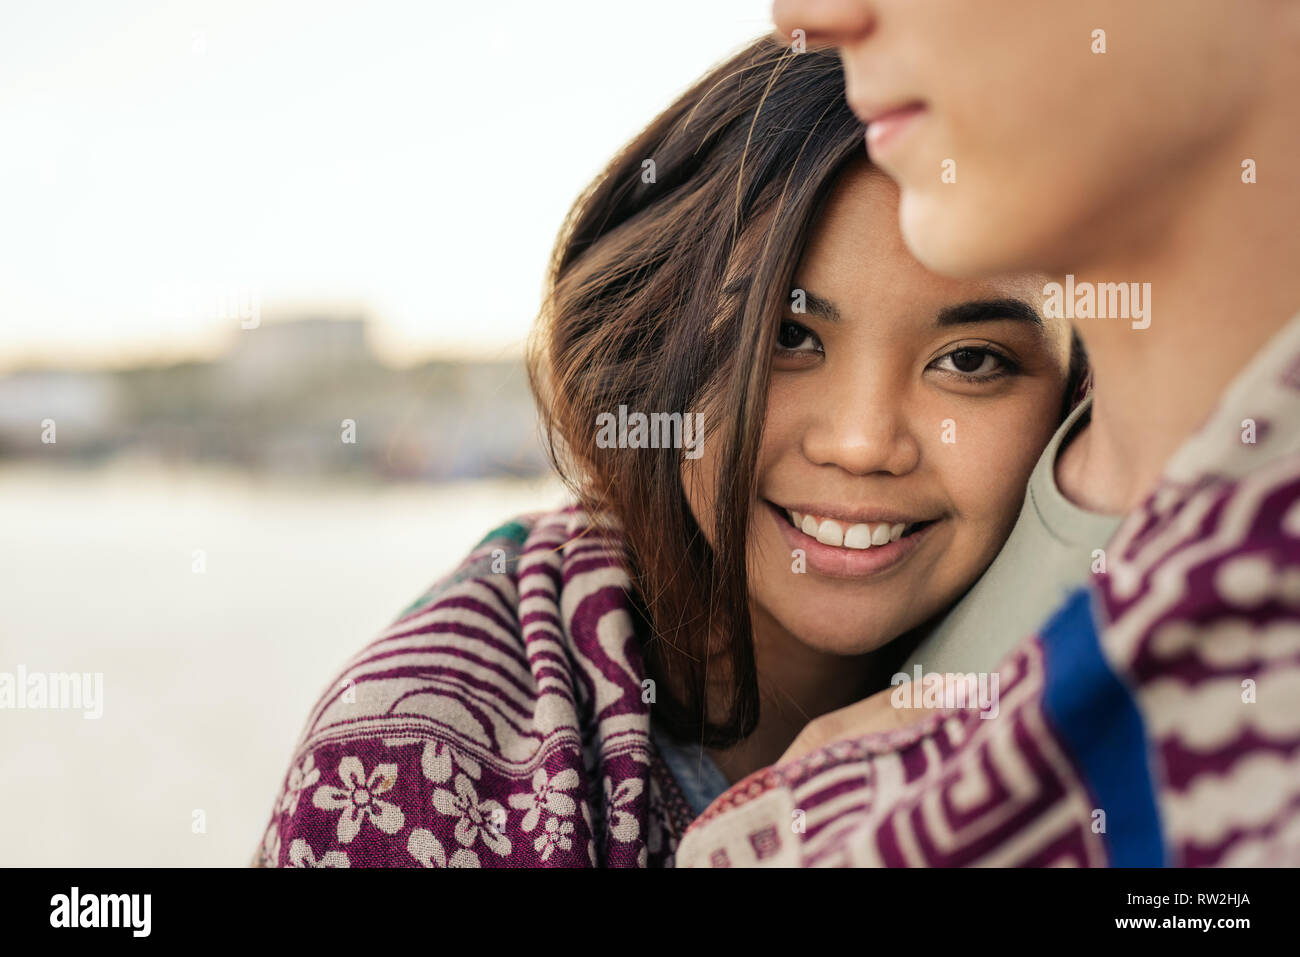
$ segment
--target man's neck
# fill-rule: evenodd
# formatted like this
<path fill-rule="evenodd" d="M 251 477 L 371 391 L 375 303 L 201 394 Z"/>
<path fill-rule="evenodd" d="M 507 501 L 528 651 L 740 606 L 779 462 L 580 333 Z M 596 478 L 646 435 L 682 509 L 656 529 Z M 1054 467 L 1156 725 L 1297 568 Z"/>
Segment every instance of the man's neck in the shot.
<path fill-rule="evenodd" d="M 1300 130 L 1277 108 L 1270 122 L 1258 122 L 1185 172 L 1171 171 L 1145 206 L 1177 210 L 1157 222 L 1130 217 L 1125 234 L 1134 238 L 1131 249 L 1118 255 L 1091 257 L 1088 267 L 1071 270 L 1077 283 L 1151 283 L 1150 326 L 1139 330 L 1121 318 L 1082 318 L 1076 323 L 1093 367 L 1095 390 L 1090 425 L 1060 454 L 1056 475 L 1063 494 L 1090 510 L 1119 515 L 1139 505 L 1156 486 L 1167 461 L 1210 415 L 1226 388 L 1277 330 L 1300 309 L 1300 162 Z M 1241 182 L 1241 162 L 1249 157 L 1257 163 L 1258 184 Z"/>

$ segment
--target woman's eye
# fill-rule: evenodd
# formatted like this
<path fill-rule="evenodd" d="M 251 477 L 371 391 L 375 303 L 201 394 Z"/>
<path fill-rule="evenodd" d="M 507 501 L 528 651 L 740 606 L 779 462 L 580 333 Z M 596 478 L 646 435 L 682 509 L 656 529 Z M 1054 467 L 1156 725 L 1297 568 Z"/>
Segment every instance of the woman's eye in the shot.
<path fill-rule="evenodd" d="M 1003 356 L 989 349 L 974 347 L 966 347 L 952 351 L 935 361 L 940 370 L 972 379 L 987 379 L 996 378 L 1010 371 L 1011 363 Z"/>
<path fill-rule="evenodd" d="M 792 321 L 783 320 L 778 331 L 777 344 L 779 349 L 788 352 L 821 352 L 821 347 L 816 337 L 806 328 Z"/>

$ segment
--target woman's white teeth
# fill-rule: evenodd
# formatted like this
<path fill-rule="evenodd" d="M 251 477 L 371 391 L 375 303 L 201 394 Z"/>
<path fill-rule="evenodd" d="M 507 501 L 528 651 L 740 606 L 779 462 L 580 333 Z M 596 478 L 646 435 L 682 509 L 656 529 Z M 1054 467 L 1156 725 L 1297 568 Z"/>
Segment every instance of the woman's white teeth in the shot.
<path fill-rule="evenodd" d="M 843 543 L 845 547 L 856 549 L 867 549 L 873 544 L 873 538 L 870 526 L 863 524 L 857 524 L 850 527 L 845 534 Z"/>
<path fill-rule="evenodd" d="M 818 541 L 824 544 L 836 546 L 842 546 L 844 542 L 844 529 L 839 523 L 825 518 L 817 528 L 816 537 Z"/>
<path fill-rule="evenodd" d="M 824 544 L 860 550 L 899 541 L 907 527 L 904 523 L 893 524 L 885 523 L 868 524 L 862 523 L 849 526 L 831 519 L 819 520 L 811 514 L 805 514 L 792 510 L 786 510 L 792 522 L 806 534 Z"/>

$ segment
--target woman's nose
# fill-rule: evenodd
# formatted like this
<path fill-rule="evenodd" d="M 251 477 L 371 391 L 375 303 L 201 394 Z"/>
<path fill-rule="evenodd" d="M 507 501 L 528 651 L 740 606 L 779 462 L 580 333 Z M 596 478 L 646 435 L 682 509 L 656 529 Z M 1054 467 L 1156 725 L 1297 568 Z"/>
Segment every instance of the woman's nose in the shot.
<path fill-rule="evenodd" d="M 840 402 L 828 396 L 822 412 L 810 422 L 804 432 L 802 442 L 804 455 L 813 464 L 835 466 L 855 475 L 878 473 L 902 475 L 916 469 L 920 458 L 920 444 L 897 404 L 884 395 L 871 402 Z"/>

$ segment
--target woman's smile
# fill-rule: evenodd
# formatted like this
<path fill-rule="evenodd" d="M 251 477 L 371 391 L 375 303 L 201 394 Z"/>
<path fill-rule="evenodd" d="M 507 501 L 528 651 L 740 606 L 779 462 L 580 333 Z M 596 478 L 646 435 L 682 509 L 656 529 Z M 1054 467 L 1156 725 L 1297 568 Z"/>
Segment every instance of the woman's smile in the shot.
<path fill-rule="evenodd" d="M 940 519 L 901 521 L 898 515 L 880 516 L 886 520 L 874 522 L 852 522 L 786 508 L 764 500 L 767 507 L 791 551 L 802 549 L 809 569 L 819 574 L 836 578 L 867 578 L 893 571 L 915 552 L 929 536 L 929 532 Z"/>

